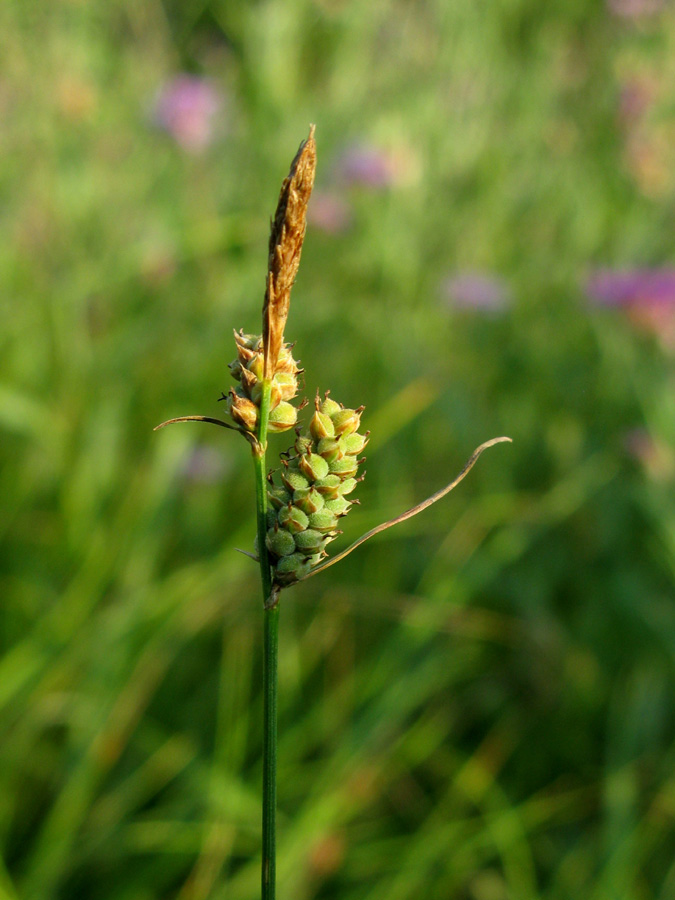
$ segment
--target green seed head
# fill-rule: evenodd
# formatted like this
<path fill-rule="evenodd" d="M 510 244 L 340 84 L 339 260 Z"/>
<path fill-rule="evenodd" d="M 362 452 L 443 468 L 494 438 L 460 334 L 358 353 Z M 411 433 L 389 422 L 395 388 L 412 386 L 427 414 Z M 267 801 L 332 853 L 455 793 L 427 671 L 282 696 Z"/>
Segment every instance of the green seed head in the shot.
<path fill-rule="evenodd" d="M 336 516 L 342 516 L 346 514 L 352 506 L 351 502 L 347 501 L 344 497 L 341 496 L 336 499 L 327 501 L 325 505 L 325 509 Z"/>
<path fill-rule="evenodd" d="M 261 353 L 257 352 L 246 364 L 246 369 L 254 376 L 257 381 L 261 381 L 263 374 L 263 359 Z"/>
<path fill-rule="evenodd" d="M 268 423 L 268 428 L 269 432 L 276 433 L 285 431 L 295 426 L 297 419 L 297 410 L 289 403 L 285 401 L 281 401 L 270 413 Z"/>
<path fill-rule="evenodd" d="M 326 505 L 323 509 L 309 516 L 309 527 L 314 530 L 318 531 L 323 534 L 334 531 L 337 526 L 338 519 L 337 515 L 329 510 Z"/>
<path fill-rule="evenodd" d="M 294 492 L 293 497 L 293 505 L 297 507 L 308 515 L 319 511 L 324 505 L 324 497 L 315 487 L 309 488 L 302 488 Z"/>
<path fill-rule="evenodd" d="M 334 426 L 336 435 L 348 435 L 356 432 L 360 424 L 361 413 L 361 409 L 357 410 L 349 409 L 341 409 L 331 416 Z"/>
<path fill-rule="evenodd" d="M 281 373 L 296 375 L 301 372 L 301 371 L 292 355 L 292 345 L 287 343 L 283 345 L 279 355 L 277 363 L 275 376 Z"/>
<path fill-rule="evenodd" d="M 314 453 L 310 453 L 299 458 L 299 467 L 302 473 L 312 482 L 323 478 L 328 474 L 329 468 L 328 462 L 321 456 Z"/>
<path fill-rule="evenodd" d="M 235 329 L 234 336 L 238 351 L 244 350 L 257 351 L 262 349 L 261 335 L 248 334 L 244 333 L 241 329 L 238 333 Z"/>
<path fill-rule="evenodd" d="M 344 435 L 340 438 L 340 444 L 345 454 L 352 455 L 356 455 L 362 452 L 368 441 L 368 435 L 363 435 L 356 432 L 355 433 Z"/>
<path fill-rule="evenodd" d="M 342 483 L 342 481 L 338 475 L 328 474 L 325 478 L 318 480 L 314 483 L 314 487 L 323 495 L 325 499 L 334 499 L 339 496 L 339 489 Z"/>
<path fill-rule="evenodd" d="M 290 467 L 284 467 L 281 472 L 281 477 L 284 484 L 289 492 L 292 493 L 295 491 L 309 488 L 309 480 L 297 470 Z"/>
<path fill-rule="evenodd" d="M 307 514 L 297 507 L 289 504 L 278 511 L 278 521 L 283 528 L 292 533 L 296 533 L 307 529 L 309 522 Z"/>
<path fill-rule="evenodd" d="M 340 446 L 341 442 L 329 437 L 320 439 L 317 446 L 318 453 L 329 463 L 334 460 L 342 457 L 344 454 L 343 448 Z"/>
<path fill-rule="evenodd" d="M 270 503 L 275 509 L 279 509 L 283 506 L 287 505 L 291 500 L 291 496 L 288 491 L 281 487 L 273 485 L 267 489 L 267 495 Z"/>
<path fill-rule="evenodd" d="M 237 361 L 243 369 L 249 364 L 249 362 L 262 352 L 262 345 L 260 336 L 254 335 L 246 335 L 242 331 L 238 332 L 235 330 L 234 335 L 237 351 Z M 234 363 L 231 363 L 230 368 L 235 378 L 237 378 L 233 371 Z"/>
<path fill-rule="evenodd" d="M 255 431 L 258 414 L 258 408 L 249 398 L 245 396 L 242 388 L 231 388 L 227 400 L 227 408 L 231 417 L 236 424 L 245 430 L 250 431 Z"/>
<path fill-rule="evenodd" d="M 302 554 L 297 552 L 279 560 L 274 570 L 274 579 L 278 584 L 285 585 L 290 585 L 308 574 L 311 568 L 311 561 Z"/>
<path fill-rule="evenodd" d="M 259 407 L 262 399 L 262 390 L 263 386 L 261 381 L 259 381 L 248 373 L 251 379 L 250 383 L 245 374 L 242 380 L 246 393 L 255 404 Z M 270 409 L 274 408 L 278 404 L 280 397 L 274 397 L 274 392 L 272 389 L 270 403 Z M 247 369 L 243 369 L 243 373 L 246 373 Z"/>
<path fill-rule="evenodd" d="M 335 433 L 333 422 L 329 416 L 317 410 L 312 417 L 309 428 L 314 440 L 319 441 L 323 438 L 330 438 L 334 437 Z"/>
<path fill-rule="evenodd" d="M 329 464 L 330 472 L 344 478 L 350 477 L 354 475 L 358 468 L 358 464 L 354 456 L 344 456 L 343 458 L 334 460 Z"/>
<path fill-rule="evenodd" d="M 320 408 L 320 412 L 332 418 L 336 414 L 342 409 L 341 405 L 335 401 L 326 396 L 325 400 L 321 403 Z"/>
<path fill-rule="evenodd" d="M 278 390 L 280 400 L 287 401 L 291 400 L 297 395 L 298 389 L 298 383 L 295 374 L 277 371 L 274 377 L 273 384 Z"/>
<path fill-rule="evenodd" d="M 339 488 L 339 495 L 344 496 L 351 493 L 357 486 L 358 480 L 352 477 L 345 479 L 341 484 Z"/>
<path fill-rule="evenodd" d="M 228 364 L 231 375 L 236 381 L 241 381 L 242 375 L 242 366 L 240 361 L 237 359 Z"/>
<path fill-rule="evenodd" d="M 311 438 L 307 436 L 302 436 L 298 435 L 294 445 L 297 455 L 301 456 L 312 452 L 313 446 L 313 442 Z"/>
<path fill-rule="evenodd" d="M 268 530 L 266 537 L 266 544 L 269 551 L 277 557 L 282 557 L 287 556 L 294 552 L 295 546 L 293 537 L 288 531 L 275 527 Z"/>
<path fill-rule="evenodd" d="M 310 556 L 322 550 L 326 542 L 326 537 L 318 531 L 313 529 L 309 529 L 295 535 L 294 539 L 297 550 L 306 555 Z"/>

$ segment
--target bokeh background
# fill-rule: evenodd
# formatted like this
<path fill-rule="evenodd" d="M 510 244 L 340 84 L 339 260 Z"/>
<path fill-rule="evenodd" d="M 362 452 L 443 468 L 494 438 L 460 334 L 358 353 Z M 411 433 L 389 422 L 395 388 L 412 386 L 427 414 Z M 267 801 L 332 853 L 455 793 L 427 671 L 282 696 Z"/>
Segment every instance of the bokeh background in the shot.
<path fill-rule="evenodd" d="M 188 425 L 153 434 L 152 427 L 172 415 L 217 413 L 234 351 L 231 329 L 259 330 L 269 222 L 283 176 L 310 122 L 316 122 L 319 166 L 306 243 L 287 330 L 305 367 L 307 392 L 328 388 L 347 405 L 367 404 L 364 425 L 373 431 L 360 507 L 345 521 L 344 543 L 442 487 L 481 440 L 508 433 L 515 443 L 492 449 L 451 497 L 283 597 L 280 670 L 279 897 L 324 900 L 671 900 L 675 895 L 675 454 L 675 10 L 663 0 L 486 0 L 258 0 L 50 0 L 49 4 L 9 0 L 0 5 L 1 436 L 0 893 L 2 900 L 245 900 L 259 896 L 261 725 L 261 614 L 256 568 L 233 548 L 251 548 L 254 531 L 251 457 L 244 441 L 220 429 Z M 276 435 L 273 456 L 289 443 Z"/>

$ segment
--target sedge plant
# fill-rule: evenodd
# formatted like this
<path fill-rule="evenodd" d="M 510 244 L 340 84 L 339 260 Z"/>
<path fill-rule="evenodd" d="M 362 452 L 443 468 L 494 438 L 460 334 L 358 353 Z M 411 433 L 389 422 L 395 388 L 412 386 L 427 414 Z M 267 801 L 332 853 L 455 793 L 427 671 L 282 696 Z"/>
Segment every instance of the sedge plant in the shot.
<path fill-rule="evenodd" d="M 298 396 L 301 371 L 284 336 L 292 287 L 298 270 L 306 227 L 306 215 L 316 170 L 316 146 L 313 125 L 307 139 L 301 145 L 283 182 L 271 229 L 261 335 L 254 335 L 235 330 L 236 359 L 228 366 L 236 384 L 223 396 L 231 422 L 208 416 L 182 416 L 163 423 L 156 428 L 180 422 L 206 422 L 239 432 L 249 442 L 254 466 L 257 529 L 253 553 L 242 551 L 259 563 L 264 623 L 263 672 L 262 900 L 275 900 L 278 629 L 281 591 L 318 573 L 339 561 L 371 537 L 415 515 L 445 496 L 463 479 L 486 448 L 511 438 L 500 437 L 487 441 L 476 449 L 458 475 L 437 493 L 393 519 L 375 527 L 337 555 L 329 557 L 328 546 L 340 533 L 338 524 L 355 503 L 350 497 L 364 476 L 357 476 L 370 432 L 360 432 L 363 405 L 353 409 L 334 400 L 329 391 L 315 396 L 313 411 L 305 428 L 298 425 L 298 412 L 307 405 L 306 399 L 296 407 L 290 402 Z M 267 440 L 270 433 L 295 430 L 295 441 L 280 457 L 281 466 L 267 474 Z"/>

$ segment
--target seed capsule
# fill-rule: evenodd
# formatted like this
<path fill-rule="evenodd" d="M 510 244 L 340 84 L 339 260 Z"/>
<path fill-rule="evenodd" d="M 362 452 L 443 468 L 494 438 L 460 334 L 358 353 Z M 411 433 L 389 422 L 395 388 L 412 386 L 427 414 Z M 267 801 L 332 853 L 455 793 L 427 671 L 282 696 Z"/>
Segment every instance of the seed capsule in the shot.
<path fill-rule="evenodd" d="M 336 499 L 327 501 L 325 505 L 325 509 L 336 516 L 342 516 L 346 514 L 352 506 L 351 502 L 347 501 L 344 497 L 341 496 Z"/>
<path fill-rule="evenodd" d="M 330 472 L 344 478 L 352 477 L 356 472 L 358 468 L 358 464 L 354 456 L 344 456 L 343 458 L 334 460 L 329 464 Z"/>
<path fill-rule="evenodd" d="M 340 442 L 331 437 L 327 437 L 319 440 L 317 448 L 319 454 L 329 463 L 334 460 L 340 458 L 344 455 L 344 451 L 340 444 Z"/>
<path fill-rule="evenodd" d="M 250 383 L 247 383 L 246 375 L 242 379 L 242 383 L 245 383 L 245 389 L 247 394 L 256 405 L 260 407 L 262 401 L 263 383 L 254 376 L 249 373 L 249 378 L 252 379 Z M 278 390 L 272 383 L 270 395 L 270 409 L 274 408 L 278 405 L 280 398 Z"/>
<path fill-rule="evenodd" d="M 283 488 L 273 485 L 267 489 L 267 495 L 270 503 L 276 510 L 288 504 L 291 500 L 291 495 Z"/>
<path fill-rule="evenodd" d="M 235 389 L 231 387 L 227 400 L 227 406 L 229 414 L 235 423 L 246 430 L 250 431 L 254 431 L 256 427 L 258 414 L 258 407 L 249 399 L 245 396 L 241 388 Z"/>
<path fill-rule="evenodd" d="M 277 515 L 276 510 L 272 508 L 268 508 L 266 512 L 266 523 L 268 528 L 272 528 L 277 521 Z"/>
<path fill-rule="evenodd" d="M 277 583 L 284 585 L 288 585 L 293 583 L 308 574 L 311 568 L 311 561 L 302 554 L 297 552 L 279 560 L 274 570 L 274 578 Z"/>
<path fill-rule="evenodd" d="M 310 488 L 302 488 L 294 492 L 293 497 L 293 504 L 308 515 L 319 511 L 324 505 L 324 497 L 315 487 Z"/>
<path fill-rule="evenodd" d="M 294 445 L 298 457 L 312 452 L 313 442 L 310 437 L 297 435 Z"/>
<path fill-rule="evenodd" d="M 281 401 L 270 413 L 268 423 L 268 432 L 277 433 L 285 431 L 293 427 L 297 421 L 297 410 L 289 403 L 285 401 Z"/>
<path fill-rule="evenodd" d="M 246 364 L 246 368 L 256 380 L 261 381 L 263 373 L 263 366 L 262 353 L 257 352 Z"/>
<path fill-rule="evenodd" d="M 255 351 L 261 349 L 261 336 L 245 333 L 244 333 L 242 328 L 240 331 L 234 331 L 234 338 L 237 345 L 238 349 L 249 349 Z"/>
<path fill-rule="evenodd" d="M 317 480 L 314 484 L 314 487 L 323 495 L 325 499 L 334 499 L 339 496 L 339 491 L 342 481 L 338 475 L 332 474 L 328 474 L 325 478 Z"/>
<path fill-rule="evenodd" d="M 280 373 L 297 375 L 301 371 L 292 355 L 292 345 L 287 343 L 283 345 L 278 358 L 276 370 L 276 374 Z"/>
<path fill-rule="evenodd" d="M 239 380 L 241 381 L 244 393 L 258 405 L 259 405 L 259 400 L 255 399 L 255 388 L 259 383 L 255 375 L 246 368 L 242 366 Z"/>
<path fill-rule="evenodd" d="M 346 408 L 332 400 L 327 395 L 321 403 L 317 394 L 316 407 L 308 431 L 303 435 L 298 435 L 291 450 L 281 455 L 284 462 L 280 472 L 283 488 L 270 483 L 269 496 L 275 519 L 266 540 L 273 556 L 274 578 L 278 585 L 291 584 L 319 565 L 328 555 L 326 549 L 339 533 L 337 527 L 340 518 L 348 512 L 353 504 L 346 497 L 361 479 L 355 477 L 362 459 L 356 459 L 367 443 L 369 437 L 358 433 L 363 406 L 357 409 Z M 283 369 L 294 379 L 298 370 L 288 352 L 294 368 Z M 279 379 L 277 387 L 292 383 L 290 378 Z M 294 542 L 291 550 L 289 539 Z"/>
<path fill-rule="evenodd" d="M 336 435 L 350 434 L 357 431 L 360 424 L 361 413 L 360 410 L 346 409 L 342 409 L 331 416 L 334 426 Z"/>
<path fill-rule="evenodd" d="M 339 488 L 339 495 L 344 496 L 352 492 L 355 488 L 358 483 L 358 480 L 352 477 L 353 478 L 346 478 L 341 484 Z"/>
<path fill-rule="evenodd" d="M 329 473 L 329 463 L 321 456 L 314 453 L 310 453 L 299 458 L 299 467 L 302 473 L 312 482 L 323 478 Z"/>
<path fill-rule="evenodd" d="M 337 526 L 337 516 L 326 507 L 323 509 L 309 516 L 308 521 L 309 527 L 323 534 L 333 531 Z"/>
<path fill-rule="evenodd" d="M 293 493 L 295 491 L 309 488 L 309 482 L 307 478 L 298 471 L 286 466 L 281 472 L 281 478 L 289 492 Z"/>
<path fill-rule="evenodd" d="M 309 428 L 314 440 L 319 441 L 323 438 L 330 438 L 335 436 L 335 429 L 332 420 L 328 415 L 317 410 L 314 414 L 310 423 Z"/>
<path fill-rule="evenodd" d="M 298 387 L 297 377 L 293 373 L 276 372 L 273 383 L 278 387 L 280 399 L 286 401 L 293 399 L 297 395 Z"/>
<path fill-rule="evenodd" d="M 276 556 L 281 557 L 287 556 L 295 551 L 295 543 L 292 535 L 287 530 L 276 528 L 270 528 L 266 536 L 266 544 L 269 551 Z"/>
<path fill-rule="evenodd" d="M 309 522 L 307 514 L 297 507 L 290 504 L 279 510 L 278 517 L 279 524 L 289 532 L 294 533 L 307 529 Z"/>
<path fill-rule="evenodd" d="M 353 433 L 348 435 L 343 435 L 340 439 L 340 444 L 345 454 L 354 455 L 360 454 L 368 442 L 368 435 L 362 435 L 358 433 Z"/>
<path fill-rule="evenodd" d="M 344 408 L 338 403 L 327 396 L 320 406 L 320 412 L 332 418 L 336 414 Z"/>
<path fill-rule="evenodd" d="M 307 555 L 311 555 L 323 549 L 326 541 L 326 537 L 318 531 L 313 529 L 309 529 L 295 535 L 295 545 L 299 551 Z"/>

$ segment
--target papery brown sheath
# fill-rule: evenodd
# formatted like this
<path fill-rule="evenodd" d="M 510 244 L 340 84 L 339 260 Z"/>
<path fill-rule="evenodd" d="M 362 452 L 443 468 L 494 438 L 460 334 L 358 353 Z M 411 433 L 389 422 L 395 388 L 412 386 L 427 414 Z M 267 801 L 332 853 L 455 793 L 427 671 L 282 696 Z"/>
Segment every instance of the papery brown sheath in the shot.
<path fill-rule="evenodd" d="M 284 330 L 290 303 L 290 293 L 298 270 L 305 233 L 307 208 L 314 182 L 316 163 L 315 127 L 312 125 L 307 139 L 300 147 L 291 165 L 289 174 L 283 182 L 276 211 L 272 223 L 269 245 L 268 270 L 263 311 L 263 336 L 264 356 L 263 379 L 268 382 L 273 378 L 283 341 Z"/>

